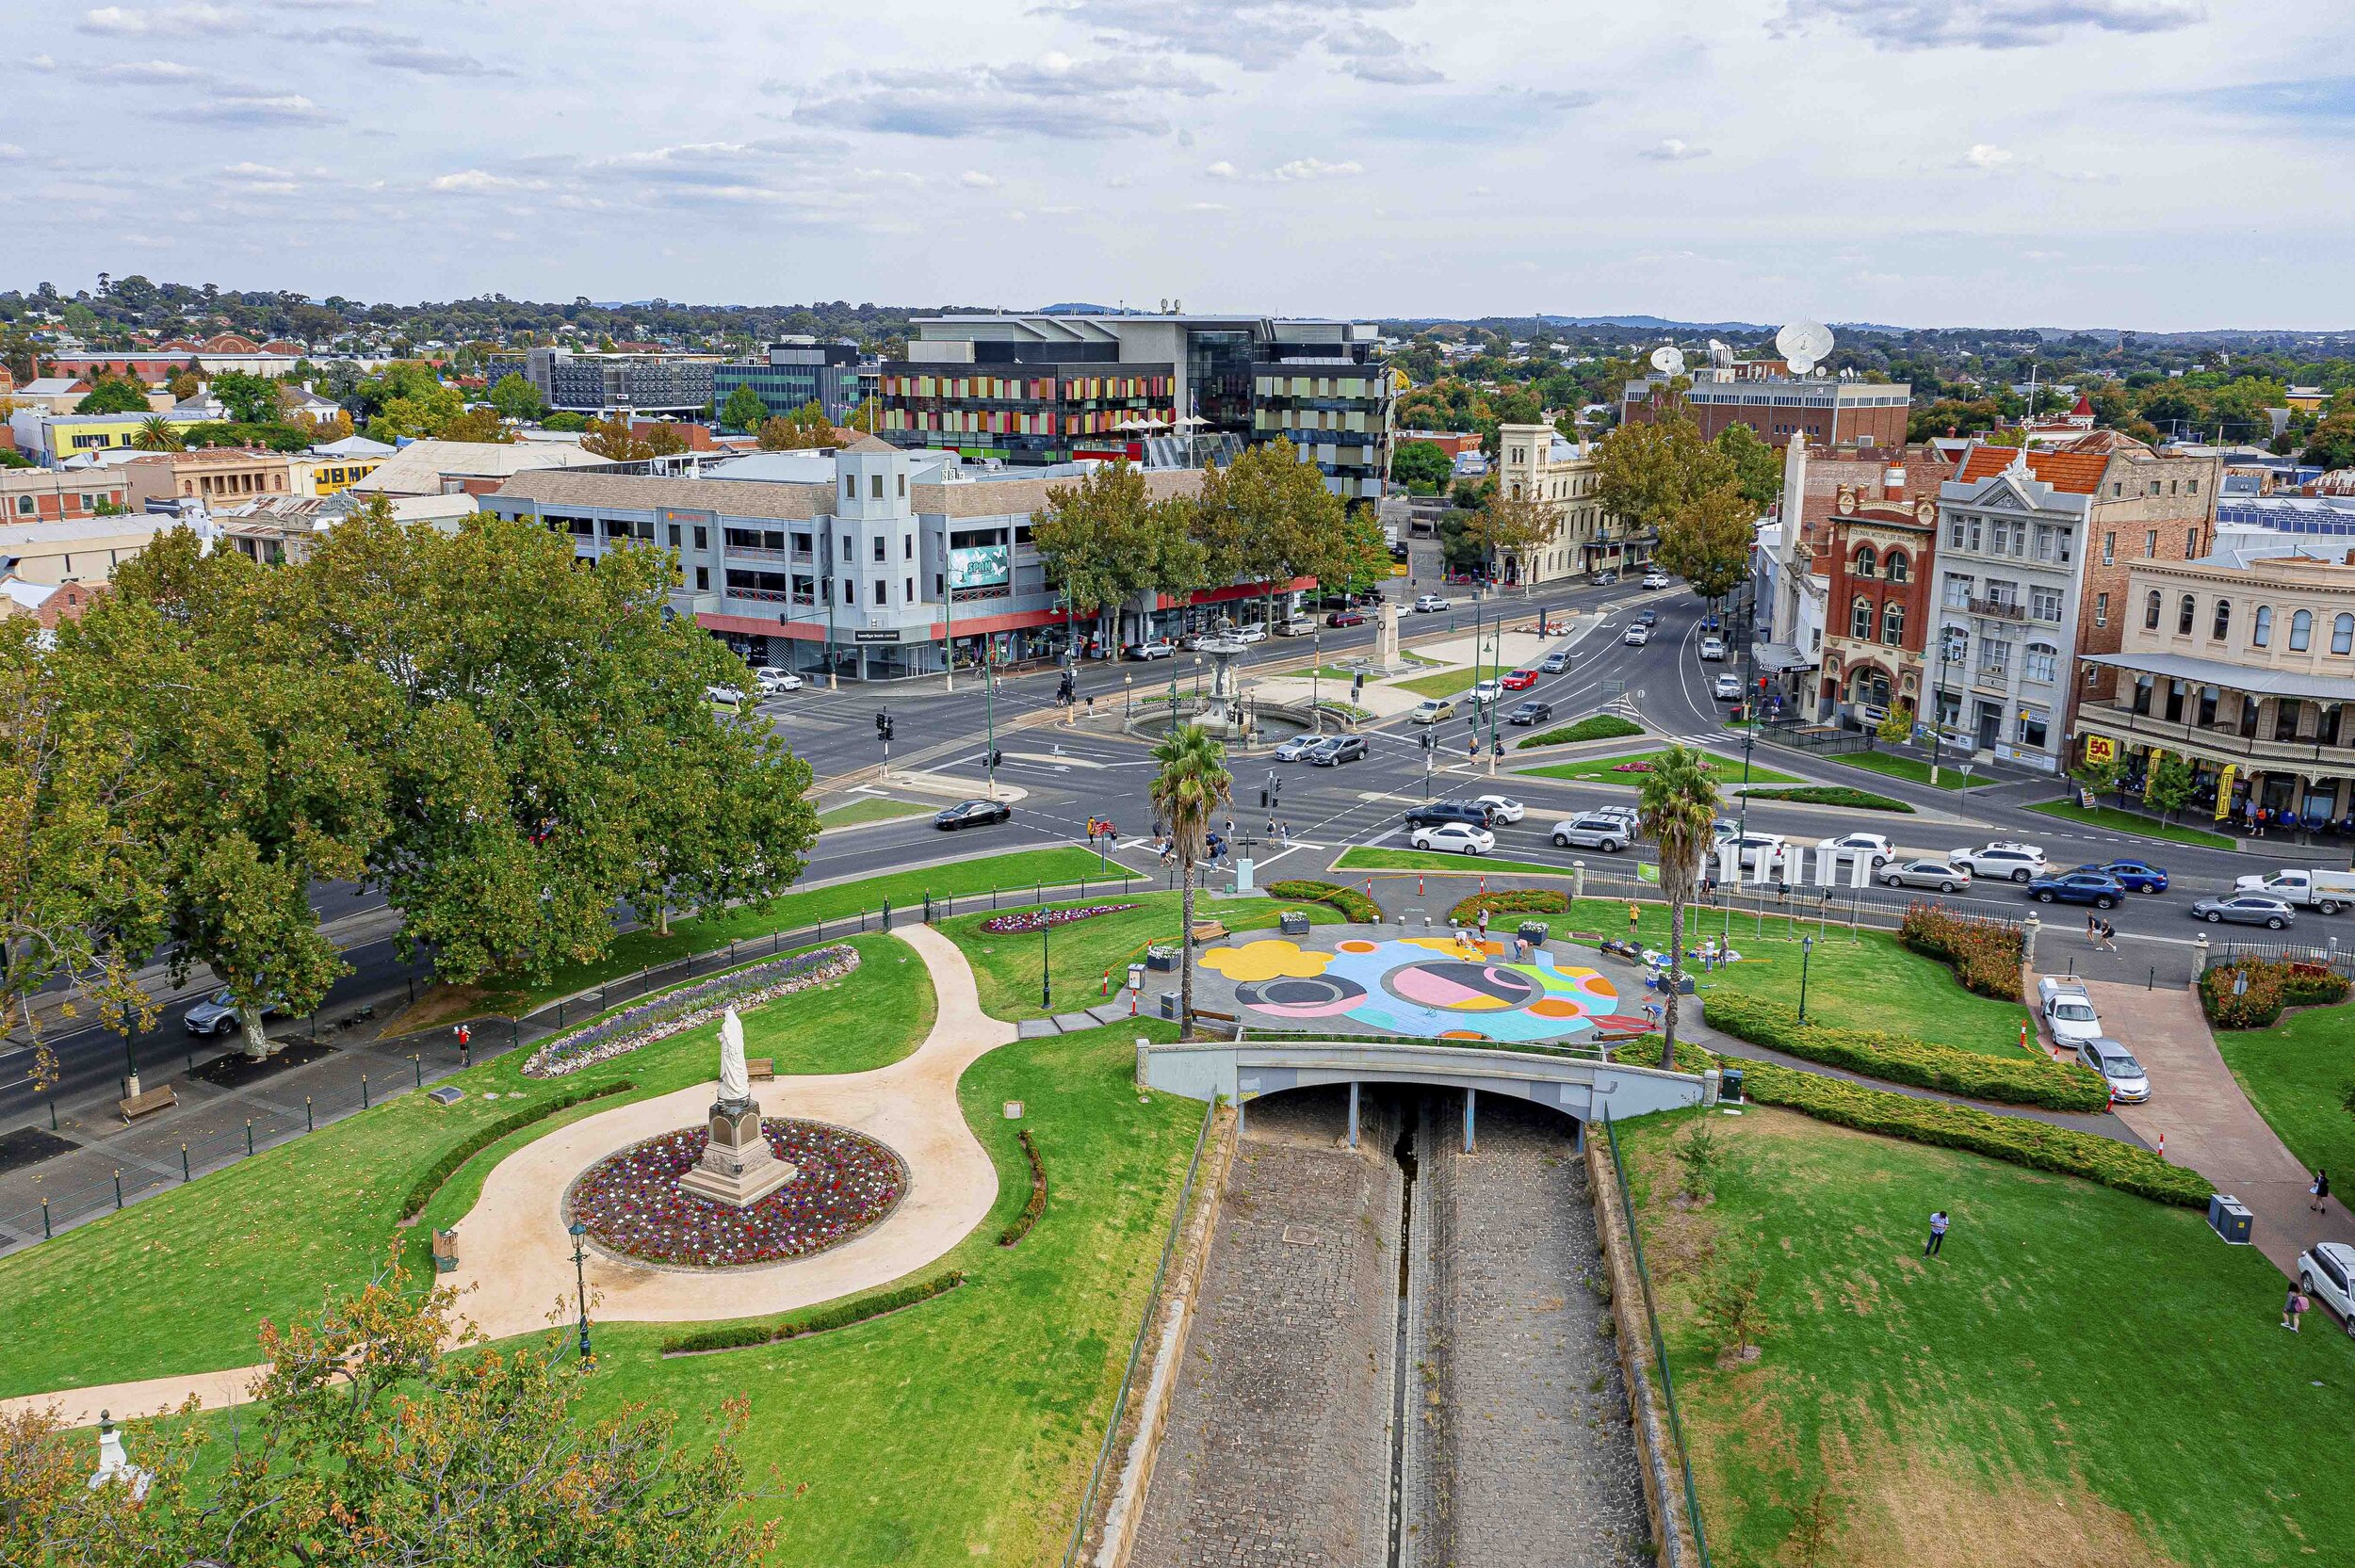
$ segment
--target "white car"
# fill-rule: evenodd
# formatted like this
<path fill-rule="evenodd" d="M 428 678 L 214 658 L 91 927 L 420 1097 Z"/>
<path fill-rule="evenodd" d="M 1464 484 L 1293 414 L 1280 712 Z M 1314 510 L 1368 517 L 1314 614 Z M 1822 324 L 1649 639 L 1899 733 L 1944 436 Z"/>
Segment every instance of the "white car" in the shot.
<path fill-rule="evenodd" d="M 1496 840 L 1492 832 L 1464 823 L 1450 822 L 1416 829 L 1409 838 L 1412 848 L 1420 850 L 1450 852 L 1472 856 L 1484 855 L 1493 851 Z"/>
<path fill-rule="evenodd" d="M 1779 856 L 1786 842 L 1782 834 L 1751 832 L 1739 839 L 1740 850 L 1737 864 L 1746 870 L 1757 868 L 1762 856 L 1769 854 Z M 1713 862 L 1718 858 L 1725 844 L 1736 842 L 1732 834 L 1722 834 L 1712 844 L 1711 856 Z"/>
<path fill-rule="evenodd" d="M 1665 589 L 1671 585 L 1671 578 L 1663 571 L 1654 570 L 1647 573 L 1642 581 L 1642 587 L 1647 590 Z"/>
<path fill-rule="evenodd" d="M 1419 595 L 1413 604 L 1413 610 L 1417 613 L 1429 613 L 1448 610 L 1451 606 L 1449 599 L 1443 595 L 1433 593 Z"/>
<path fill-rule="evenodd" d="M 1288 638 L 1311 636 L 1317 630 L 1317 622 L 1312 619 L 1294 617 L 1278 623 L 1275 629 L 1275 635 Z"/>
<path fill-rule="evenodd" d="M 717 706 L 740 707 L 745 700 L 745 693 L 739 688 L 732 686 L 714 685 L 706 687 L 706 699 Z"/>
<path fill-rule="evenodd" d="M 1129 645 L 1126 655 L 1132 660 L 1146 661 L 1173 657 L 1176 651 L 1174 645 L 1164 639 L 1153 639 Z"/>
<path fill-rule="evenodd" d="M 2048 977 L 2038 981 L 2039 1010 L 2057 1043 L 2073 1048 L 2087 1041 L 2104 1038 L 2104 1033 L 2087 993 L 2081 985 Z"/>
<path fill-rule="evenodd" d="M 1640 647 L 1648 644 L 1649 636 L 1649 628 L 1642 624 L 1635 624 L 1627 628 L 1622 639 L 1624 646 Z"/>
<path fill-rule="evenodd" d="M 804 689 L 806 683 L 801 675 L 789 671 L 771 670 L 763 670 L 756 678 L 763 692 L 770 695 Z"/>
<path fill-rule="evenodd" d="M 1254 644 L 1266 640 L 1269 634 L 1264 626 L 1257 624 L 1238 626 L 1230 635 L 1232 640 L 1245 644 Z"/>
<path fill-rule="evenodd" d="M 1475 706 L 1484 707 L 1497 700 L 1502 690 L 1500 683 L 1493 679 L 1486 679 L 1479 682 L 1466 692 L 1462 700 Z"/>
<path fill-rule="evenodd" d="M 1486 794 L 1473 798 L 1473 803 L 1482 806 L 1487 810 L 1491 822 L 1517 823 L 1522 820 L 1525 811 L 1523 803 L 1515 799 L 1497 794 Z"/>
<path fill-rule="evenodd" d="M 1827 837 L 1818 842 L 1818 852 L 1831 854 L 1835 865 L 1852 865 L 1860 857 L 1868 858 L 1872 868 L 1876 871 L 1894 858 L 1894 848 L 1887 837 L 1876 833 L 1858 832 L 1840 837 Z"/>
<path fill-rule="evenodd" d="M 1619 815 L 1598 812 L 1589 812 L 1556 821 L 1551 831 L 1551 842 L 1558 848 L 1594 849 L 1608 852 L 1617 852 L 1634 840 L 1634 825 Z"/>
<path fill-rule="evenodd" d="M 1723 661 L 1726 656 L 1726 646 L 1722 638 L 1714 635 L 1708 635 L 1699 639 L 1698 655 L 1702 661 Z"/>
<path fill-rule="evenodd" d="M 2355 1336 L 2355 1247 L 2342 1242 L 2322 1241 L 2300 1253 L 2297 1263 L 2300 1288 L 2311 1298 L 2318 1299 L 2338 1315 L 2350 1336 Z"/>
<path fill-rule="evenodd" d="M 1714 683 L 1713 695 L 1718 701 L 1740 701 L 1744 693 L 1741 678 L 1736 674 L 1728 671 L 1717 676 Z"/>
<path fill-rule="evenodd" d="M 2007 841 L 1993 841 L 1978 849 L 1961 848 L 1953 851 L 1949 860 L 1970 870 L 1976 876 L 2009 880 L 2015 882 L 2024 883 L 2046 873 L 2046 859 L 2040 847 Z"/>

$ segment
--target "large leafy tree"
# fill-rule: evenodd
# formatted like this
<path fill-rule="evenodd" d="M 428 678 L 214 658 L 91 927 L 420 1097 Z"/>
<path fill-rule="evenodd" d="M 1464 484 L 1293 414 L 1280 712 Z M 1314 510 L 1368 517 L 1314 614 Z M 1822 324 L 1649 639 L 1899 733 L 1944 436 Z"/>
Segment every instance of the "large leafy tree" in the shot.
<path fill-rule="evenodd" d="M 1721 800 L 1703 753 L 1690 747 L 1673 746 L 1662 753 L 1643 781 L 1638 804 L 1640 829 L 1658 845 L 1662 888 L 1670 907 L 1669 983 L 1665 1004 L 1665 1044 L 1661 1064 L 1673 1067 L 1680 999 L 1685 910 L 1713 839 L 1714 819 Z"/>
<path fill-rule="evenodd" d="M 653 447 L 647 439 L 637 434 L 627 417 L 618 415 L 610 419 L 590 418 L 583 428 L 582 448 L 595 455 L 622 461 L 640 461 L 655 455 Z"/>
<path fill-rule="evenodd" d="M 1526 558 L 1553 540 L 1561 519 L 1558 509 L 1549 503 L 1494 492 L 1467 523 L 1466 533 L 1479 547 L 1492 570 L 1500 566 L 1505 557 L 1523 560 L 1522 579 L 1528 579 Z"/>
<path fill-rule="evenodd" d="M 1226 469 L 1206 471 L 1197 506 L 1197 536 L 1207 548 L 1206 566 L 1210 579 L 1255 581 L 1262 585 L 1271 622 L 1275 595 L 1299 575 L 1339 579 L 1350 571 L 1345 504 L 1325 487 L 1321 470 L 1300 459 L 1299 449 L 1282 437 L 1249 448 Z"/>
<path fill-rule="evenodd" d="M 215 374 L 210 382 L 211 393 L 221 401 L 233 421 L 251 424 L 274 422 L 277 416 L 280 383 L 272 378 L 246 372 L 230 371 Z"/>
<path fill-rule="evenodd" d="M 537 420 L 545 411 L 545 406 L 536 387 L 519 373 L 508 372 L 490 387 L 485 395 L 487 402 L 504 418 L 520 422 Z"/>
<path fill-rule="evenodd" d="M 1713 444 L 1731 465 L 1733 480 L 1756 511 L 1762 511 L 1778 498 L 1782 486 L 1783 461 L 1779 450 L 1759 437 L 1748 425 L 1738 422 L 1727 425 Z"/>
<path fill-rule="evenodd" d="M 1601 440 L 1598 456 L 1597 497 L 1605 511 L 1617 515 L 1632 532 L 1658 531 L 1691 499 L 1733 479 L 1732 464 L 1721 451 L 1700 438 L 1697 428 L 1678 405 L 1661 409 L 1655 421 L 1622 424 Z"/>
<path fill-rule="evenodd" d="M 1209 552 L 1194 535 L 1195 503 L 1181 496 L 1154 501 L 1142 471 L 1122 461 L 1097 466 L 1076 484 L 1049 487 L 1047 507 L 1033 516 L 1033 539 L 1050 580 L 1066 598 L 1073 613 L 1101 618 L 1133 595 L 1150 590 L 1175 594 L 1189 593 L 1204 582 Z"/>
<path fill-rule="evenodd" d="M 728 428 L 747 433 L 756 430 L 769 416 L 766 403 L 755 389 L 748 382 L 739 382 L 718 410 L 720 421 Z"/>
<path fill-rule="evenodd" d="M 1711 599 L 1725 594 L 1748 576 L 1758 516 L 1756 506 L 1736 483 L 1730 480 L 1681 500 L 1662 523 L 1655 558 L 1669 571 L 1684 578 L 1695 592 Z"/>
<path fill-rule="evenodd" d="M 1453 459 L 1437 443 L 1428 441 L 1400 441 L 1392 455 L 1391 475 L 1395 481 L 1407 485 L 1414 494 L 1436 495 L 1449 483 L 1453 471 Z"/>
<path fill-rule="evenodd" d="M 450 441 L 487 444 L 512 444 L 516 438 L 506 427 L 497 410 L 488 405 L 468 409 L 444 425 L 438 433 L 438 438 Z"/>
<path fill-rule="evenodd" d="M 819 402 L 814 399 L 788 414 L 755 419 L 759 447 L 764 450 L 801 450 L 830 446 L 835 443 L 834 428 Z"/>
<path fill-rule="evenodd" d="M 1191 1028 L 1193 988 L 1193 940 L 1195 866 L 1205 854 L 1210 825 L 1231 799 L 1232 779 L 1225 765 L 1225 748 L 1198 724 L 1176 725 L 1155 747 L 1152 755 L 1159 768 L 1149 789 L 1156 814 L 1164 821 L 1181 868 L 1183 938 L 1180 945 L 1180 1030 Z"/>
<path fill-rule="evenodd" d="M 138 449 L 154 452 L 172 452 L 185 450 L 187 444 L 181 433 L 161 414 L 152 414 L 142 421 L 133 437 L 132 445 Z"/>
<path fill-rule="evenodd" d="M 2317 423 L 2308 436 L 2299 461 L 2332 470 L 2355 467 L 2355 412 L 2332 414 Z"/>
<path fill-rule="evenodd" d="M 75 404 L 75 413 L 97 414 L 144 412 L 150 407 L 145 385 L 134 378 L 120 378 L 101 375 L 96 380 L 91 391 Z"/>

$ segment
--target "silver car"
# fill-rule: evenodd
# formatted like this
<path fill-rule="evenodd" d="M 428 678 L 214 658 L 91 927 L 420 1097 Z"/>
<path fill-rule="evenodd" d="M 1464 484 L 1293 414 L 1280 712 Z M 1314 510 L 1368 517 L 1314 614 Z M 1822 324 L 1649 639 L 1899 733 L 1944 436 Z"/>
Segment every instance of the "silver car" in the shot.
<path fill-rule="evenodd" d="M 1309 750 L 1319 743 L 1323 736 L 1304 734 L 1286 740 L 1275 749 L 1273 756 L 1275 761 L 1288 763 L 1303 760 Z"/>
<path fill-rule="evenodd" d="M 190 1008 L 184 1019 L 184 1026 L 188 1034 L 225 1037 L 240 1033 L 242 1026 L 237 1002 L 232 992 L 224 989 Z M 282 1005 L 274 1000 L 265 1004 L 261 1010 L 266 1020 L 281 1015 Z"/>
<path fill-rule="evenodd" d="M 2260 895 L 2238 894 L 2229 897 L 2201 898 L 2190 907 L 2191 916 L 2212 924 L 2228 923 L 2257 925 L 2277 930 L 2285 929 L 2294 923 L 2295 914 L 2290 905 L 2281 899 Z"/>
<path fill-rule="evenodd" d="M 1966 868 L 1952 862 L 1931 858 L 1925 858 L 1888 865 L 1877 874 L 1883 884 L 1892 888 L 1909 887 L 1931 889 L 1947 894 L 1967 891 L 1972 881 L 1972 873 Z"/>
<path fill-rule="evenodd" d="M 1616 852 L 1629 845 L 1633 839 L 1632 826 L 1620 816 L 1599 813 L 1587 813 L 1555 822 L 1551 832 L 1551 842 L 1557 847 L 1599 849 L 1607 852 Z"/>
<path fill-rule="evenodd" d="M 2102 1074 L 2114 1098 L 2120 1103 L 2139 1103 L 2151 1098 L 2151 1087 L 2146 1070 L 2121 1043 L 2104 1036 L 2080 1041 L 2077 1047 L 2079 1058 L 2084 1064 Z"/>

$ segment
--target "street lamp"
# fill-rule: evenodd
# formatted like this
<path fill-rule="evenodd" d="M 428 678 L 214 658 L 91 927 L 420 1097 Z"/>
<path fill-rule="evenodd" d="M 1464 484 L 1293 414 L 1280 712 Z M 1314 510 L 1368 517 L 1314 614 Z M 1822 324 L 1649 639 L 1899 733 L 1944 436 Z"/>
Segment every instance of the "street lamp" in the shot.
<path fill-rule="evenodd" d="M 998 799 L 995 776 L 998 753 L 994 739 L 994 696 L 995 675 L 990 655 L 989 639 L 984 635 L 982 651 L 982 677 L 984 693 L 985 719 L 985 752 L 984 756 L 988 798 L 993 800 Z"/>
<path fill-rule="evenodd" d="M 827 619 L 827 630 L 825 655 L 828 689 L 838 690 L 838 677 L 834 651 L 835 641 L 835 606 L 836 594 L 835 577 L 829 574 L 820 578 L 826 598 Z"/>
<path fill-rule="evenodd" d="M 1745 850 L 1747 792 L 1746 787 L 1750 781 L 1752 753 L 1756 741 L 1755 730 L 1754 725 L 1746 727 L 1743 733 L 1743 788 L 1737 805 L 1737 827 L 1733 876 L 1736 892 L 1741 881 Z M 1724 911 L 1724 940 L 1730 945 L 1731 900 L 1729 897 Z"/>
<path fill-rule="evenodd" d="M 590 1326 L 587 1312 L 585 1280 L 585 1223 L 576 1220 L 569 1228 L 575 1242 L 574 1258 L 577 1273 L 577 1298 L 578 1308 L 578 1350 L 583 1371 L 590 1369 L 593 1364 Z"/>
<path fill-rule="evenodd" d="M 1941 643 L 1934 699 L 1934 711 L 1931 728 L 1933 740 L 1930 777 L 1933 787 L 1938 784 L 1943 722 L 1943 699 L 1945 692 L 1947 666 L 1959 662 L 1963 655 L 1965 633 L 1957 626 L 1948 625 L 1941 628 Z"/>
<path fill-rule="evenodd" d="M 1321 653 L 1318 634 L 1312 632 L 1311 643 L 1312 660 L 1311 677 L 1312 681 L 1311 717 L 1313 733 L 1321 736 L 1321 708 L 1320 703 Z M 2319 745 L 2317 745 L 2317 758 L 2319 753 Z"/>
<path fill-rule="evenodd" d="M 1814 937 L 1802 937 L 1802 982 L 1799 997 L 1797 1021 L 1803 1025 L 1806 1021 L 1805 1008 L 1808 979 L 1809 962 Z"/>
<path fill-rule="evenodd" d="M 1124 722 L 1133 718 L 1133 673 L 1123 673 L 1124 688 Z"/>
<path fill-rule="evenodd" d="M 1050 929 L 1049 912 L 1042 905 L 1041 910 L 1042 966 L 1042 1006 L 1051 1016 L 1051 961 L 1048 942 Z"/>

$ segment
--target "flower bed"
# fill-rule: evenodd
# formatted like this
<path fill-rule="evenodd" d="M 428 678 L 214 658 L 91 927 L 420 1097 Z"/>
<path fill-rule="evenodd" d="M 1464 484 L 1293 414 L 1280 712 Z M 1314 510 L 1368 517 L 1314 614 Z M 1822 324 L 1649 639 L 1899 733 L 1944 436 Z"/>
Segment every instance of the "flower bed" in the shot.
<path fill-rule="evenodd" d="M 1454 925 L 1473 925 L 1484 909 L 1493 917 L 1506 913 L 1567 913 L 1570 903 L 1568 895 L 1558 889 L 1513 889 L 1471 895 L 1451 908 L 1448 918 Z"/>
<path fill-rule="evenodd" d="M 2235 1029 L 2266 1027 L 2277 1022 L 2285 1007 L 2329 1005 L 2346 1001 L 2350 984 L 2327 965 L 2250 958 L 2207 969 L 2200 977 L 2199 989 L 2206 1017 L 2215 1027 Z M 2248 983 L 2235 994 L 2235 982 L 2245 975 Z"/>
<path fill-rule="evenodd" d="M 1954 968 L 1962 986 L 1976 994 L 2006 1002 L 2022 1003 L 2021 974 L 2024 943 L 2021 928 L 2010 924 L 1959 917 L 1931 904 L 1917 901 L 1907 908 L 1898 939 L 1906 948 L 1941 960 Z"/>
<path fill-rule="evenodd" d="M 794 1177 L 776 1192 L 743 1209 L 688 1192 L 678 1180 L 702 1158 L 709 1138 L 702 1125 L 658 1136 L 609 1156 L 582 1174 L 567 1195 L 567 1210 L 596 1242 L 614 1253 L 654 1263 L 707 1268 L 731 1268 L 809 1255 L 852 1238 L 890 1214 L 907 1188 L 907 1170 L 897 1155 L 876 1140 L 849 1129 L 802 1120 L 763 1120 L 763 1131 L 777 1156 L 796 1167 Z"/>
<path fill-rule="evenodd" d="M 528 1077 L 560 1076 L 679 1033 L 720 1016 L 730 1006 L 748 1007 L 837 979 L 859 967 L 858 951 L 846 945 L 832 945 L 729 973 L 658 994 L 540 1045 L 521 1069 Z"/>
<path fill-rule="evenodd" d="M 1050 910 L 1025 910 L 994 916 L 981 924 L 980 929 L 993 934 L 1022 934 L 1110 913 L 1127 912 L 1140 907 L 1132 903 L 1113 903 Z"/>
<path fill-rule="evenodd" d="M 1648 773 L 1653 770 L 1653 764 L 1644 761 L 1632 761 L 1615 765 L 1610 770 L 1616 773 Z"/>

